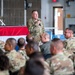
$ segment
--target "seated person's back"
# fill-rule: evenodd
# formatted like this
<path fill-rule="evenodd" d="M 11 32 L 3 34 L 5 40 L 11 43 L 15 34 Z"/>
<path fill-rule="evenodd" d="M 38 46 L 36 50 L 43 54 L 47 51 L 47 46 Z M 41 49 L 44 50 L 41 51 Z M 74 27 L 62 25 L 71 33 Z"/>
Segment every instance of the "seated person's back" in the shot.
<path fill-rule="evenodd" d="M 25 73 L 24 75 L 50 75 L 45 73 L 45 69 L 43 65 L 40 61 L 32 59 L 31 59 L 26 62 Z"/>
<path fill-rule="evenodd" d="M 9 61 L 8 57 L 4 55 L 0 55 L 0 75 L 9 75 Z"/>
<path fill-rule="evenodd" d="M 50 39 L 49 34 L 45 33 L 44 33 L 40 36 L 41 38 L 41 40 L 43 44 L 40 46 L 41 52 L 42 52 L 45 59 L 49 58 L 50 56 L 51 58 L 50 47 Z"/>
<path fill-rule="evenodd" d="M 43 64 L 44 68 L 44 71 L 45 75 L 50 75 L 50 72 L 49 65 L 45 60 L 41 52 L 35 52 L 30 55 L 30 59 L 38 60 L 39 61 Z"/>
<path fill-rule="evenodd" d="M 19 51 L 18 51 L 21 55 L 22 53 L 22 55 L 25 59 L 26 61 L 28 58 L 28 57 L 26 53 L 25 46 L 25 39 L 23 38 L 19 38 L 18 41 Z"/>
<path fill-rule="evenodd" d="M 9 52 L 6 54 L 9 59 L 10 63 L 10 69 L 11 73 L 14 73 L 19 70 L 19 69 L 25 65 L 25 61 L 21 54 L 17 52 L 16 52 L 15 48 L 16 44 L 16 40 L 13 38 L 9 38 L 6 40 L 5 49 L 6 50 Z M 17 75 L 18 74 L 16 74 L 16 75 Z M 14 75 L 15 75 L 15 74 L 14 74 Z"/>
<path fill-rule="evenodd" d="M 50 66 L 51 72 L 53 75 L 70 75 L 74 73 L 74 71 L 73 62 L 70 60 L 72 59 L 70 59 L 63 54 L 63 43 L 60 39 L 56 38 L 52 40 L 51 45 L 51 49 L 50 49 L 52 54 L 54 55 L 49 59 L 47 59 L 47 63 L 48 62 Z"/>

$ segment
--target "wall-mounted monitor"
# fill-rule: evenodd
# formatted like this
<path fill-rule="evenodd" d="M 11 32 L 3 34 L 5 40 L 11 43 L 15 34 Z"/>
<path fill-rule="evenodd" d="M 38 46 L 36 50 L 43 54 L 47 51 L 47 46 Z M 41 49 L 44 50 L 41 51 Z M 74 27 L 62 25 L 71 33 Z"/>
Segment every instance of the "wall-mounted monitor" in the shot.
<path fill-rule="evenodd" d="M 70 23 L 69 28 L 73 30 L 75 36 L 75 24 L 71 24 Z"/>

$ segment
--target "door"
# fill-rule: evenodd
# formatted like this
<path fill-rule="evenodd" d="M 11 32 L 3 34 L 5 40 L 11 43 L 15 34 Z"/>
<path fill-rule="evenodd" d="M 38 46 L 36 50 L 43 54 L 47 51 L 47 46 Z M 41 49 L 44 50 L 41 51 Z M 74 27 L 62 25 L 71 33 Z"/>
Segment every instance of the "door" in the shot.
<path fill-rule="evenodd" d="M 53 17 L 53 25 L 55 28 L 54 33 L 55 35 L 62 34 L 63 34 L 63 7 L 54 7 L 53 10 L 53 14 L 54 12 Z"/>

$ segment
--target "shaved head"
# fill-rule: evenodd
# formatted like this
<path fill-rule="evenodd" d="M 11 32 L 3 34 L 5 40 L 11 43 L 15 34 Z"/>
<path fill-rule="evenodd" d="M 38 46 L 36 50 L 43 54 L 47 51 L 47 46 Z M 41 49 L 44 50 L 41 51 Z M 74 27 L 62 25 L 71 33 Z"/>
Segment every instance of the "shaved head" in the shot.
<path fill-rule="evenodd" d="M 58 38 L 54 38 L 52 41 L 51 45 L 52 45 L 58 50 L 63 50 L 63 42 Z"/>
<path fill-rule="evenodd" d="M 50 38 L 49 34 L 47 33 L 43 33 L 42 35 L 41 33 L 41 37 L 47 38 L 45 37 Z"/>

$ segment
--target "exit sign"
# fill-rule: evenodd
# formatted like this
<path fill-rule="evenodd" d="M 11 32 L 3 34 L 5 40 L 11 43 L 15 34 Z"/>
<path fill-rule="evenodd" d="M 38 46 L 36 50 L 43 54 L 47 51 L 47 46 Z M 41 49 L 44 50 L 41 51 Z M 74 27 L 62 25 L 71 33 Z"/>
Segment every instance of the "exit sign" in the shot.
<path fill-rule="evenodd" d="M 59 0 L 52 0 L 52 2 L 57 2 Z"/>

